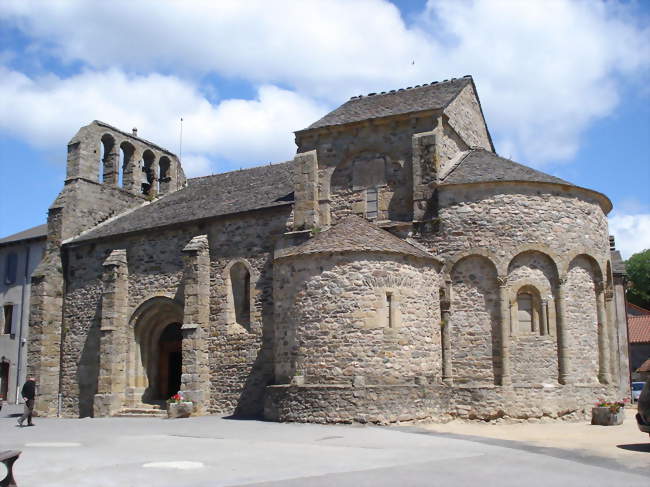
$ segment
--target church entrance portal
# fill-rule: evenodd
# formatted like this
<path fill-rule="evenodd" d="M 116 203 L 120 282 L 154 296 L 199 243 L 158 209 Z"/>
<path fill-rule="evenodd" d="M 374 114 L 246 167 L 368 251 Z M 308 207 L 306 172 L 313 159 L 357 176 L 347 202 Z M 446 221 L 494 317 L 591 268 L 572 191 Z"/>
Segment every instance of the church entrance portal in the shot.
<path fill-rule="evenodd" d="M 180 391 L 182 366 L 182 343 L 181 324 L 175 323 L 167 326 L 163 331 L 160 337 L 159 344 L 158 383 L 158 388 L 160 395 L 160 399 L 166 399 Z"/>
<path fill-rule="evenodd" d="M 181 304 L 172 299 L 164 297 L 156 297 L 148 300 L 137 308 L 131 319 L 135 339 L 129 353 L 129 385 L 127 389 L 127 403 L 133 407 L 143 404 L 161 404 L 181 389 L 182 359 L 182 338 L 181 325 L 183 318 L 183 309 Z"/>

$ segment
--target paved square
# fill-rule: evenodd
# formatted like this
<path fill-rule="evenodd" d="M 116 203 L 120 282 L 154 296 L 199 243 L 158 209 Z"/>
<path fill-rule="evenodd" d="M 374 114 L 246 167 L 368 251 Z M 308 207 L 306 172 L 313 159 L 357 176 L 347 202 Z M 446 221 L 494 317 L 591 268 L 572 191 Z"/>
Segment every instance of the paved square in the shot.
<path fill-rule="evenodd" d="M 650 476 L 650 468 L 626 468 L 615 462 L 577 455 L 567 450 L 553 449 L 539 450 L 515 447 L 510 443 L 472 441 L 415 427 L 331 426 L 235 420 L 212 416 L 175 420 L 150 418 L 66 419 L 37 418 L 35 428 L 17 427 L 15 418 L 4 415 L 0 420 L 0 449 L 19 449 L 23 452 L 14 469 L 19 486 L 165 486 L 234 486 L 243 485 L 306 486 L 389 486 L 475 485 L 477 481 L 483 486 L 609 486 L 646 485 Z M 647 440 L 640 434 L 639 444 Z"/>

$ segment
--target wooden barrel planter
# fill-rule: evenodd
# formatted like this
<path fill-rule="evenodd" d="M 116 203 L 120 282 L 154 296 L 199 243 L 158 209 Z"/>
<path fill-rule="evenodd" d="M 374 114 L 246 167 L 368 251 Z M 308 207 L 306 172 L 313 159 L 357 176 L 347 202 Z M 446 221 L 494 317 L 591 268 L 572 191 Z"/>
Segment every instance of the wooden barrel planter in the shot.
<path fill-rule="evenodd" d="M 610 407 L 593 407 L 592 410 L 592 415 L 591 424 L 594 425 L 610 426 L 622 424 L 624 419 L 624 408 L 619 408 L 617 412 L 613 412 Z"/>

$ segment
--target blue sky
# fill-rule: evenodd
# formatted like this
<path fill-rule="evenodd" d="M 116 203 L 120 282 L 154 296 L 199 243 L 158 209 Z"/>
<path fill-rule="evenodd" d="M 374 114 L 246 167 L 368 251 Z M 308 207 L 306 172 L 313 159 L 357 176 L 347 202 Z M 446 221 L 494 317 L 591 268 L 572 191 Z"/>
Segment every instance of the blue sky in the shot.
<path fill-rule="evenodd" d="M 491 0 L 453 1 L 322 0 L 270 2 L 142 0 L 31 1 L 3 0 L 0 9 L 0 237 L 45 222 L 47 209 L 64 185 L 66 144 L 79 127 L 97 118 L 127 130 L 137 125 L 140 135 L 178 152 L 179 117 L 184 117 L 183 166 L 190 177 L 290 159 L 295 151 L 292 131 L 301 129 L 352 96 L 472 74 L 499 154 L 608 195 L 615 204 L 609 226 L 625 256 L 650 246 L 650 96 L 650 1 Z"/>

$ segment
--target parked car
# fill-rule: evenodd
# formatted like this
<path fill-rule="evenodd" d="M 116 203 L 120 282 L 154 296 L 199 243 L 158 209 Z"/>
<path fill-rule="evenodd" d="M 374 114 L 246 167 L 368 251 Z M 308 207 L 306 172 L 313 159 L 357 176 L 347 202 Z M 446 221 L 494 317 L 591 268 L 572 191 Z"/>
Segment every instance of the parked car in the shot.
<path fill-rule="evenodd" d="M 632 401 L 635 402 L 639 400 L 639 397 L 643 388 L 645 384 L 645 382 L 632 382 Z"/>
<path fill-rule="evenodd" d="M 636 415 L 637 424 L 639 429 L 643 432 L 650 434 L 650 381 L 645 383 L 638 400 L 638 411 Z"/>

